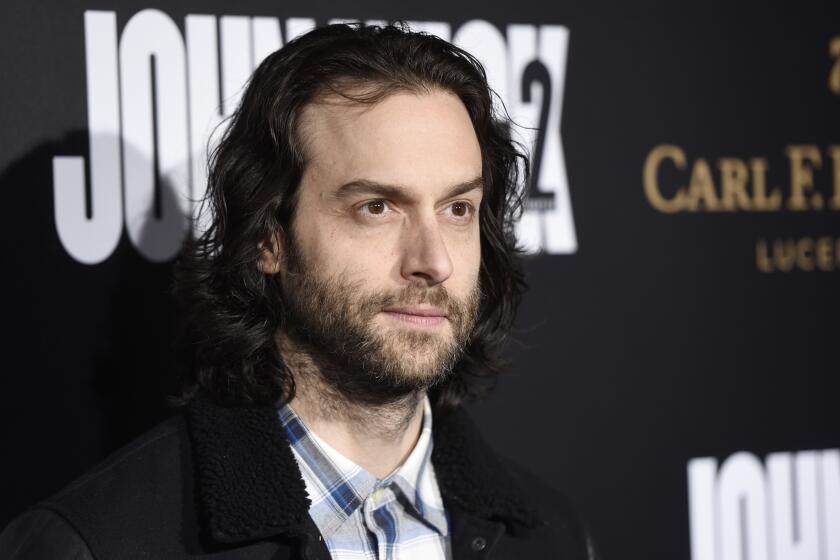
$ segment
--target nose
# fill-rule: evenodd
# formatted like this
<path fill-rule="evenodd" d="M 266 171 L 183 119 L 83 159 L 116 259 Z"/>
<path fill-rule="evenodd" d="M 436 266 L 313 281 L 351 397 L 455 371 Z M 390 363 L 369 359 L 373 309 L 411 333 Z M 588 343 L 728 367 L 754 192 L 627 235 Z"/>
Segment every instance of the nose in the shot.
<path fill-rule="evenodd" d="M 449 278 L 453 271 L 453 265 L 447 248 L 436 220 L 431 220 L 414 226 L 405 237 L 405 244 L 401 266 L 401 276 L 413 283 L 422 283 L 428 286 L 440 284 Z"/>

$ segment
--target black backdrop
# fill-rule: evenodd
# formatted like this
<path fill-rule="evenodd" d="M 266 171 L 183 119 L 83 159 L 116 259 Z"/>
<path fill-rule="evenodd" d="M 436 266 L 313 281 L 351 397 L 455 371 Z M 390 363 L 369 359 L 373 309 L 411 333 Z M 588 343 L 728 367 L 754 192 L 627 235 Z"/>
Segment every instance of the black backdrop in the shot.
<path fill-rule="evenodd" d="M 2 244 L 5 313 L 0 429 L 0 526 L 30 504 L 54 491 L 167 414 L 165 398 L 173 366 L 170 261 L 151 262 L 123 232 L 115 249 L 95 265 L 79 262 L 58 236 L 54 189 L 53 157 L 89 155 L 84 11 L 101 10 L 115 14 L 117 35 L 140 10 L 157 7 L 184 33 L 187 14 L 315 18 L 407 19 L 450 23 L 453 33 L 474 19 L 489 22 L 511 41 L 510 24 L 568 30 L 568 50 L 560 82 L 553 82 L 551 127 L 555 135 L 541 154 L 548 184 L 568 184 L 568 200 L 554 189 L 574 241 L 527 258 L 530 287 L 509 352 L 513 366 L 491 399 L 474 407 L 490 442 L 569 494 L 590 519 L 607 558 L 760 558 L 760 542 L 769 542 L 767 558 L 840 559 L 840 463 L 837 459 L 840 235 L 840 38 L 840 9 L 799 5 L 773 12 L 761 3 L 739 8 L 677 8 L 543 1 L 398 4 L 377 0 L 342 3 L 240 1 L 90 2 L 5 2 L 0 9 L 0 120 L 0 184 L 4 202 Z M 689 463 L 712 457 L 710 486 L 699 482 L 689 499 Z M 790 521 L 800 556 L 784 550 Z M 659 166 L 652 158 L 668 149 L 674 147 Z"/>

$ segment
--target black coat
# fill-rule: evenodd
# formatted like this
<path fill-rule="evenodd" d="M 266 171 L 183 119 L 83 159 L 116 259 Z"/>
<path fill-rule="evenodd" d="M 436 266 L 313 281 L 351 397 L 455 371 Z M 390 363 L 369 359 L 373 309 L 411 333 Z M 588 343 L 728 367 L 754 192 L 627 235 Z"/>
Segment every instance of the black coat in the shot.
<path fill-rule="evenodd" d="M 199 394 L 188 406 L 185 413 L 174 417 L 138 438 L 68 487 L 19 517 L 0 535 L 0 559 L 172 559 L 179 558 L 257 559 L 330 558 L 324 542 L 308 514 L 309 502 L 301 475 L 274 408 L 222 408 Z M 562 496 L 514 466 L 504 463 L 492 452 L 462 409 L 434 417 L 432 462 L 450 521 L 453 558 L 538 559 L 591 560 L 594 556 L 590 539 Z"/>

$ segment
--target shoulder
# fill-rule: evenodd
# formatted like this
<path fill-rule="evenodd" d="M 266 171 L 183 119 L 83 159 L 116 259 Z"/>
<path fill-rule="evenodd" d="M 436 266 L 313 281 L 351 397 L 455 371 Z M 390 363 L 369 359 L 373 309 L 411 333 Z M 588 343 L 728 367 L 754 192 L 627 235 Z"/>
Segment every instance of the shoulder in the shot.
<path fill-rule="evenodd" d="M 501 461 L 520 491 L 525 495 L 538 513 L 540 523 L 535 527 L 530 529 L 529 534 L 547 533 L 554 537 L 563 535 L 567 544 L 575 553 L 569 557 L 591 560 L 597 560 L 600 556 L 596 553 L 595 541 L 588 525 L 568 496 L 555 488 L 516 462 L 506 457 L 501 457 Z"/>
<path fill-rule="evenodd" d="M 90 501 L 106 496 L 109 502 L 120 503 L 124 506 L 140 496 L 140 490 L 163 485 L 170 485 L 179 481 L 181 472 L 177 469 L 185 456 L 184 451 L 188 451 L 187 435 L 184 420 L 180 415 L 176 415 L 146 432 L 109 456 L 44 503 L 49 504 L 59 504 L 75 501 Z M 151 497 L 147 495 L 143 499 Z"/>
<path fill-rule="evenodd" d="M 11 560 L 92 560 L 93 557 L 85 541 L 73 527 L 64 518 L 49 510 L 37 508 L 25 513 L 13 521 L 0 535 L 0 558 Z"/>
<path fill-rule="evenodd" d="M 461 508 L 473 515 L 486 520 L 503 522 L 507 529 L 505 538 L 499 542 L 502 557 L 554 557 L 585 560 L 596 558 L 588 530 L 568 498 L 520 465 L 498 453 L 487 443 L 465 409 L 452 410 L 438 416 L 434 423 L 435 438 L 432 458 L 444 501 Z"/>
<path fill-rule="evenodd" d="M 12 522 L 2 534 L 0 553 L 1 558 L 90 558 L 90 550 L 100 551 L 109 549 L 102 540 L 158 532 L 158 537 L 164 537 L 165 527 L 180 527 L 186 483 L 183 478 L 190 455 L 188 437 L 183 416 L 176 415 L 151 429 L 111 455 L 53 496 L 44 500 Z M 53 555 L 50 550 L 79 551 L 78 556 L 63 552 Z"/>

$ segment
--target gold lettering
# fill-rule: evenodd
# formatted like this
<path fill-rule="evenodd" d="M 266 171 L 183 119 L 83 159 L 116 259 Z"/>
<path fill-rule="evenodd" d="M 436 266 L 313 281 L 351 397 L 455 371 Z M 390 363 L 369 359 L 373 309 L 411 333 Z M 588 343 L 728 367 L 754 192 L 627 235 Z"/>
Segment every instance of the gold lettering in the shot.
<path fill-rule="evenodd" d="M 828 82 L 830 91 L 835 94 L 840 95 L 840 36 L 839 36 L 832 39 L 829 44 L 829 53 L 835 60 L 829 75 L 829 80 Z"/>
<path fill-rule="evenodd" d="M 675 213 L 684 209 L 684 187 L 678 187 L 675 195 L 670 199 L 663 196 L 658 181 L 658 170 L 663 160 L 670 159 L 678 170 L 684 170 L 687 164 L 685 153 L 678 146 L 670 145 L 660 145 L 653 149 L 646 159 L 643 170 L 643 183 L 644 191 L 649 202 L 654 208 L 663 213 Z"/>
<path fill-rule="evenodd" d="M 805 194 L 813 188 L 814 179 L 813 175 L 814 169 L 821 167 L 821 156 L 816 146 L 810 145 L 792 145 L 787 148 L 786 153 L 790 161 L 791 171 L 791 194 L 787 205 L 790 210 L 803 211 L 810 209 Z"/>
<path fill-rule="evenodd" d="M 801 270 L 810 272 L 814 270 L 814 243 L 812 238 L 806 237 L 798 240 L 796 245 L 797 265 Z"/>
<path fill-rule="evenodd" d="M 828 148 L 828 152 L 829 156 L 832 160 L 833 174 L 833 197 L 831 201 L 830 207 L 835 210 L 840 210 L 840 146 L 835 145 Z"/>
<path fill-rule="evenodd" d="M 780 209 L 782 202 L 782 195 L 778 188 L 774 188 L 768 198 L 766 183 L 766 179 L 768 164 L 767 159 L 763 158 L 752 158 L 749 162 L 752 179 L 753 203 L 753 209 L 761 211 L 774 211 Z"/>
<path fill-rule="evenodd" d="M 821 270 L 826 271 L 832 270 L 834 266 L 834 259 L 832 253 L 833 244 L 831 237 L 822 237 L 817 240 L 815 251 L 817 267 Z"/>
<path fill-rule="evenodd" d="M 840 238 L 834 238 L 825 236 L 819 238 L 805 237 L 797 239 L 776 239 L 771 242 L 762 238 L 756 241 L 756 267 L 761 273 L 788 272 L 799 270 L 804 272 L 821 271 L 829 272 L 840 268 Z"/>
<path fill-rule="evenodd" d="M 768 254 L 768 249 L 766 241 L 763 239 L 759 239 L 756 244 L 756 265 L 759 271 L 766 273 L 769 273 L 773 271 L 772 262 Z"/>
<path fill-rule="evenodd" d="M 774 260 L 776 263 L 777 269 L 783 272 L 790 272 L 793 268 L 796 261 L 796 248 L 795 243 L 791 240 L 785 240 L 777 239 L 774 243 L 773 250 L 774 256 Z"/>
<path fill-rule="evenodd" d="M 721 158 L 718 162 L 718 167 L 721 173 L 721 195 L 722 209 L 727 211 L 746 210 L 752 210 L 752 203 L 747 192 L 747 185 L 749 178 L 749 172 L 745 163 L 741 160 L 737 158 Z"/>
<path fill-rule="evenodd" d="M 709 165 L 705 159 L 699 158 L 693 166 L 688 188 L 688 199 L 686 205 L 686 209 L 690 211 L 699 211 L 702 202 L 702 207 L 710 211 L 716 211 L 721 207 L 714 188 L 714 183 Z"/>

